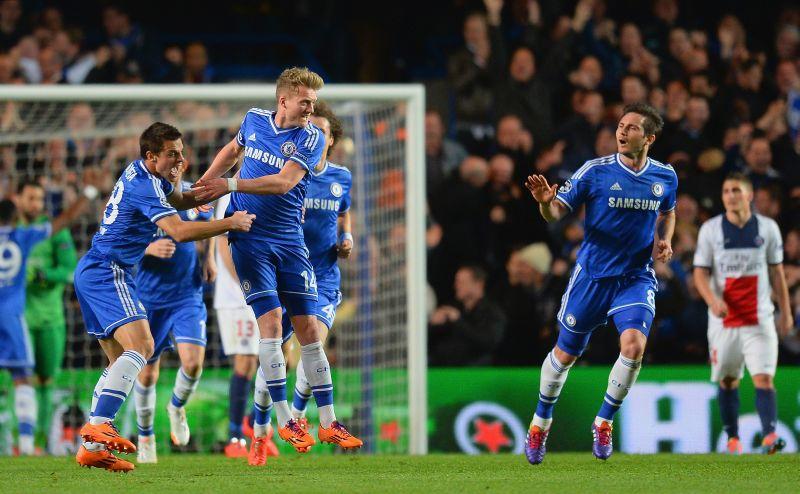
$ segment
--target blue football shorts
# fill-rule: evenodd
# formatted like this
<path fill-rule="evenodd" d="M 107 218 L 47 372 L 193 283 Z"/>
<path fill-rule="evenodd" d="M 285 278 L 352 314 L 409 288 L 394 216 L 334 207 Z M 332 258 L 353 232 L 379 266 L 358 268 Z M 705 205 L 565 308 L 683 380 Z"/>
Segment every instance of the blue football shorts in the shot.
<path fill-rule="evenodd" d="M 263 239 L 253 240 L 238 239 L 231 243 L 232 257 L 246 301 L 253 308 L 256 318 L 284 304 L 291 315 L 311 315 L 315 313 L 318 298 L 315 273 L 308 257 L 308 249 L 303 245 L 285 245 L 268 242 Z"/>
<path fill-rule="evenodd" d="M 613 320 L 619 333 L 629 329 L 636 329 L 648 337 L 655 312 L 655 295 L 657 291 L 657 284 L 654 271 L 649 267 L 641 272 L 619 276 L 593 279 L 587 274 L 580 264 L 575 264 L 557 316 L 560 329 L 557 345 L 560 349 L 571 355 L 580 356 L 587 346 L 592 333 L 597 328 L 606 324 L 609 317 Z"/>
<path fill-rule="evenodd" d="M 131 268 L 120 265 L 114 261 L 87 253 L 78 263 L 74 275 L 74 287 L 82 312 L 87 332 L 99 339 L 106 339 L 112 337 L 115 330 L 123 325 L 136 320 L 147 318 L 146 311 L 137 295 L 135 281 Z"/>
<path fill-rule="evenodd" d="M 148 321 L 153 338 L 155 351 L 147 363 L 153 363 L 158 360 L 164 351 L 174 349 L 174 343 L 188 343 L 205 347 L 207 342 L 206 328 L 207 312 L 205 305 L 202 300 L 188 299 L 186 303 L 165 308 L 153 309 L 148 309 Z"/>

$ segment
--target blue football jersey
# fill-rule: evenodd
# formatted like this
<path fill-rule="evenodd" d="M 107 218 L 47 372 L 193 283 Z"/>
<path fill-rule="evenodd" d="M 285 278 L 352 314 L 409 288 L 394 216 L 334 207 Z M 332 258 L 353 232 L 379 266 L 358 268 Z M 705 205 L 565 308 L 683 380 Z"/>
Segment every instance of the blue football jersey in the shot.
<path fill-rule="evenodd" d="M 673 168 L 650 158 L 640 171 L 635 172 L 622 163 L 617 154 L 588 161 L 580 168 L 558 189 L 557 198 L 571 210 L 577 210 L 582 204 L 586 204 L 585 225 L 585 235 L 577 260 L 590 276 L 596 278 L 621 275 L 646 269 L 652 261 L 651 255 L 654 239 L 656 220 L 659 212 L 668 212 L 674 209 L 676 202 L 677 177 Z"/>
<path fill-rule="evenodd" d="M 30 252 L 35 244 L 47 238 L 51 232 L 51 223 L 42 223 L 41 224 L 22 227 L 0 226 L 0 317 L 9 319 L 13 315 L 23 314 L 25 307 L 26 263 Z"/>
<path fill-rule="evenodd" d="M 352 183 L 351 172 L 346 168 L 326 161 L 325 167 L 319 172 L 312 171 L 312 179 L 308 187 L 306 197 L 304 202 L 305 214 L 303 229 L 306 245 L 309 251 L 309 256 L 318 281 L 330 270 L 335 269 L 337 260 L 337 252 L 338 234 L 337 221 L 339 214 L 349 210 L 351 201 L 350 194 Z"/>
<path fill-rule="evenodd" d="M 101 225 L 92 240 L 92 246 L 88 253 L 112 260 L 123 266 L 130 267 L 137 265 L 143 256 L 145 249 L 158 229 L 155 223 L 162 218 L 177 213 L 167 200 L 167 196 L 173 192 L 173 185 L 164 178 L 149 172 L 141 159 L 128 165 L 116 183 L 105 209 Z"/>
<path fill-rule="evenodd" d="M 279 173 L 287 160 L 295 162 L 308 171 L 312 169 L 319 163 L 324 145 L 324 133 L 310 123 L 303 127 L 279 128 L 274 121 L 274 112 L 254 108 L 247 111 L 236 138 L 239 145 L 244 147 L 243 161 L 239 176 L 246 180 Z M 229 214 L 237 210 L 244 210 L 257 216 L 249 233 L 230 232 L 229 237 L 233 240 L 239 238 L 262 239 L 277 243 L 292 245 L 302 245 L 302 206 L 311 177 L 308 172 L 299 183 L 287 193 L 282 195 L 258 195 L 233 192 L 228 210 Z"/>
<path fill-rule="evenodd" d="M 152 256 L 143 256 L 136 277 L 136 283 L 138 296 L 148 310 L 170 307 L 184 303 L 188 300 L 202 300 L 203 285 L 202 274 L 202 266 L 198 256 L 197 249 L 194 241 L 176 242 L 176 249 L 172 257 L 168 259 L 163 259 Z M 194 209 L 178 212 L 183 221 L 209 221 L 214 215 L 210 212 L 199 212 Z M 171 238 L 164 230 L 158 229 L 150 242 L 163 238 Z M 187 190 L 192 186 L 188 183 L 184 183 L 182 189 Z"/>

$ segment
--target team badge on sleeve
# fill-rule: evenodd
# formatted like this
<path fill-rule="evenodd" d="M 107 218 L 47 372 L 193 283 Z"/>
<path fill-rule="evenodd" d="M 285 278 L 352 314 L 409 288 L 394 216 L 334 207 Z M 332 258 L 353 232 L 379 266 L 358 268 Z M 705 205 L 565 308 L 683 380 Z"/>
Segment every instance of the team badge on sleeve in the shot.
<path fill-rule="evenodd" d="M 290 157 L 296 152 L 297 148 L 294 142 L 290 141 L 286 141 L 281 145 L 280 149 L 283 155 L 287 157 Z"/>
<path fill-rule="evenodd" d="M 339 183 L 335 182 L 331 184 L 330 188 L 331 194 L 337 198 L 342 196 L 343 192 L 342 186 Z"/>
<path fill-rule="evenodd" d="M 664 185 L 659 182 L 657 182 L 652 184 L 651 189 L 652 193 L 657 197 L 661 197 L 663 195 L 664 191 Z"/>
<path fill-rule="evenodd" d="M 572 184 L 570 180 L 568 179 L 567 179 L 562 186 L 559 187 L 558 191 L 561 193 L 566 193 L 570 192 L 572 188 Z"/>

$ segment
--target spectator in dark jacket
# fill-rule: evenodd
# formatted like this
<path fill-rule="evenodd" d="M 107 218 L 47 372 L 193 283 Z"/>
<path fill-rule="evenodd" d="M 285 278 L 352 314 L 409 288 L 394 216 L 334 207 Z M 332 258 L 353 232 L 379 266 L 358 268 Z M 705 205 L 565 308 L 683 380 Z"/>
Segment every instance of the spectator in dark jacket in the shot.
<path fill-rule="evenodd" d="M 452 305 L 444 305 L 437 308 L 430 317 L 429 346 L 429 355 L 431 366 L 479 366 L 491 364 L 493 355 L 503 338 L 506 326 L 506 317 L 500 307 L 485 297 L 486 272 L 482 268 L 470 265 L 461 267 L 456 273 L 454 285 L 456 303 Z"/>

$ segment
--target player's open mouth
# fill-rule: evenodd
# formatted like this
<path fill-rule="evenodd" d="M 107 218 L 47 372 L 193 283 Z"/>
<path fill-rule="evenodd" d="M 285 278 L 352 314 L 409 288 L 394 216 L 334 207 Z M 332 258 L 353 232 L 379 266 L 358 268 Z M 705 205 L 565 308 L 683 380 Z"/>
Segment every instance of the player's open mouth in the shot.
<path fill-rule="evenodd" d="M 627 144 L 627 140 L 625 139 L 619 139 L 618 142 L 619 144 L 624 146 L 625 145 Z"/>

